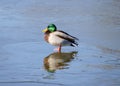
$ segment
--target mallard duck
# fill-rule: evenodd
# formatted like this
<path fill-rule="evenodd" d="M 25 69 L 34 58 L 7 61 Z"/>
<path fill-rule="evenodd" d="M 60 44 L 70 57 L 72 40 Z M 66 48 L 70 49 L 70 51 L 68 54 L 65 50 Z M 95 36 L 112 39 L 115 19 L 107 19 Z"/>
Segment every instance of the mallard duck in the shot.
<path fill-rule="evenodd" d="M 46 29 L 43 30 L 44 34 L 45 33 L 44 37 L 45 41 L 52 45 L 57 46 L 58 46 L 57 51 L 60 52 L 61 52 L 61 47 L 64 46 L 73 46 L 73 47 L 78 45 L 79 44 L 75 41 L 79 39 L 75 37 L 70 35 L 70 34 L 67 33 L 61 30 L 57 30 L 57 26 L 56 28 L 55 24 L 49 24 Z"/>

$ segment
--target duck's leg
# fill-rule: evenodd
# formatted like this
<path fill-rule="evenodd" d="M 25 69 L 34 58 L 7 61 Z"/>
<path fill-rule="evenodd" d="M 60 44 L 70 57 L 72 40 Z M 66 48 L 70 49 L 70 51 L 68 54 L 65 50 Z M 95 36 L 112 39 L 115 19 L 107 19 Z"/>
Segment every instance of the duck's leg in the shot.
<path fill-rule="evenodd" d="M 58 47 L 54 49 L 54 51 L 61 52 L 61 45 L 58 46 Z"/>
<path fill-rule="evenodd" d="M 55 51 L 60 52 L 61 52 L 61 45 L 58 46 L 58 47 L 54 49 Z"/>
<path fill-rule="evenodd" d="M 61 45 L 59 45 L 58 50 L 58 52 L 61 52 Z"/>

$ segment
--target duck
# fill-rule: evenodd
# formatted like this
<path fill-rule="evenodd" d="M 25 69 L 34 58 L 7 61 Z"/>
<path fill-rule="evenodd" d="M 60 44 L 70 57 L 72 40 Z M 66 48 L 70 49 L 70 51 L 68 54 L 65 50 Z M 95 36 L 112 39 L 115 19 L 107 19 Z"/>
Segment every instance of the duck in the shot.
<path fill-rule="evenodd" d="M 66 46 L 72 46 L 73 47 L 78 46 L 77 40 L 79 40 L 79 39 L 71 35 L 66 32 L 61 30 L 57 30 L 57 28 L 55 24 L 50 24 L 46 27 L 48 28 L 43 29 L 42 32 L 44 32 L 44 38 L 46 42 L 54 46 L 57 46 L 59 48 L 55 49 L 59 52 L 61 52 L 61 47 Z"/>

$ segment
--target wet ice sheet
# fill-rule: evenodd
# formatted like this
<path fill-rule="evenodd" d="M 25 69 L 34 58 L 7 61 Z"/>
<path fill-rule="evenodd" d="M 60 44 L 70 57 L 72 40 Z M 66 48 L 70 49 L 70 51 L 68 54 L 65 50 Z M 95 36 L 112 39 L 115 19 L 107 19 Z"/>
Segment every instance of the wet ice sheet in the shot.
<path fill-rule="evenodd" d="M 24 85 L 33 85 L 60 86 L 74 86 L 76 85 L 91 86 L 95 85 L 100 86 L 120 86 L 120 50 L 120 45 L 119 47 L 120 42 L 119 38 L 120 32 L 120 20 L 119 1 L 114 1 L 110 0 L 108 1 L 100 0 L 102 1 L 96 0 L 91 1 L 87 0 L 73 0 L 67 1 L 69 0 L 64 0 L 60 1 L 54 0 L 50 2 L 47 0 L 41 0 L 37 1 L 29 0 L 11 0 L 13 1 L 7 0 L 1 0 L 0 3 L 0 45 L 0 85 L 5 86 L 10 85 L 14 86 L 15 85 L 19 86 Z M 58 27 L 60 29 L 64 30 L 80 39 L 79 43 L 79 47 L 75 48 L 67 47 L 63 49 L 62 55 L 56 55 L 53 50 L 54 47 L 44 42 L 43 37 L 41 30 L 45 28 L 49 23 L 55 23 Z M 71 56 L 71 52 L 79 52 L 75 56 Z M 47 59 L 51 59 L 45 65 L 44 61 Z M 48 67 L 54 69 L 52 72 Z M 64 55 L 67 59 L 63 58 Z M 52 64 L 50 63 L 52 60 Z M 52 53 L 52 58 L 51 56 Z"/>

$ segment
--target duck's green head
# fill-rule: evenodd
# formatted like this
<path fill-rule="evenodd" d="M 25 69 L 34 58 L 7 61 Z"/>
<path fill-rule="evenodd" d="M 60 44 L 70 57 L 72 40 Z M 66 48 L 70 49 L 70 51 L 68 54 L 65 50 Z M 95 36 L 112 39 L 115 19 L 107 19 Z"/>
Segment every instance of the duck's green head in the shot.
<path fill-rule="evenodd" d="M 53 24 L 49 24 L 46 29 L 43 30 L 43 32 L 48 32 L 46 31 L 53 32 L 57 30 L 57 27 Z"/>

